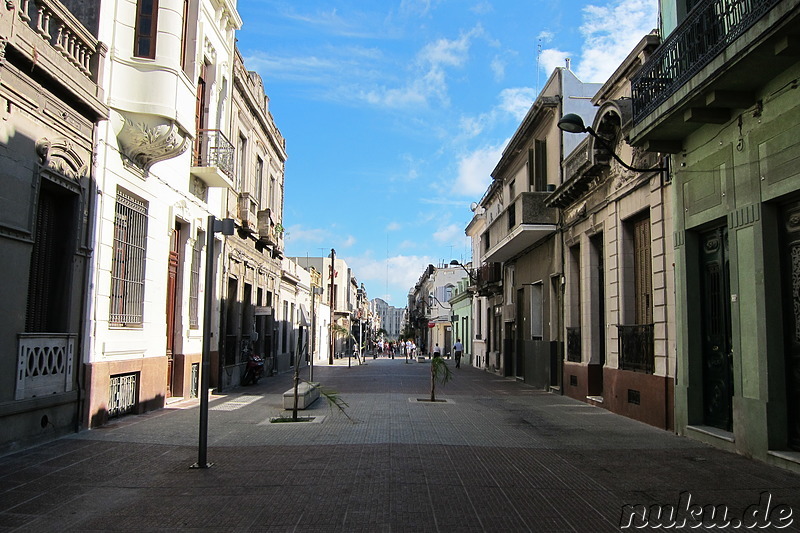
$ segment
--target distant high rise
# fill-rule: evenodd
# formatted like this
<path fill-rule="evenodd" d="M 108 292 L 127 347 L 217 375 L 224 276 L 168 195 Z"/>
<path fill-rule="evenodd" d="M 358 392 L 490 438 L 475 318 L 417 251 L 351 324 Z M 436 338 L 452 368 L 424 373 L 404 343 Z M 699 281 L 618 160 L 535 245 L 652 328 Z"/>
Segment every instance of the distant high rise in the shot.
<path fill-rule="evenodd" d="M 398 308 L 391 306 L 385 301 L 379 298 L 372 299 L 372 302 L 374 311 L 380 318 L 382 328 L 386 330 L 389 338 L 396 339 L 400 335 L 402 328 L 404 312 L 404 308 Z"/>

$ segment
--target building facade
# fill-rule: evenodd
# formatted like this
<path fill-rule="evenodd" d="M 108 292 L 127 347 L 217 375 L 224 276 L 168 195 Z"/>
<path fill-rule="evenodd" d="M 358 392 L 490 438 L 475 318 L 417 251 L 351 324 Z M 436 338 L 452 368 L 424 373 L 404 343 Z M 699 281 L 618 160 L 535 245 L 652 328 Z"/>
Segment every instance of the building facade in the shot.
<path fill-rule="evenodd" d="M 563 372 L 564 394 L 665 429 L 673 429 L 674 349 L 674 289 L 672 273 L 672 188 L 669 170 L 649 170 L 663 165 L 658 155 L 633 149 L 625 142 L 631 122 L 630 81 L 661 41 L 655 34 L 644 37 L 592 99 L 598 111 L 590 127 L 601 138 L 587 137 L 563 161 L 564 181 L 546 201 L 547 205 L 560 209 L 562 222 L 559 234 L 564 252 L 566 351 Z M 611 153 L 637 170 L 625 168 Z"/>
<path fill-rule="evenodd" d="M 506 376 L 514 376 L 540 388 L 560 388 L 560 364 L 565 332 L 561 318 L 568 304 L 563 301 L 563 252 L 556 234 L 559 222 L 557 209 L 546 205 L 547 198 L 562 181 L 560 164 L 565 154 L 570 153 L 581 139 L 574 135 L 565 136 L 556 123 L 565 114 L 572 112 L 591 120 L 595 112 L 589 100 L 601 85 L 581 82 L 568 68 L 557 68 L 550 77 L 510 141 L 492 173 L 493 181 L 478 206 L 486 226 L 479 237 L 479 269 L 477 277 L 477 294 L 487 299 L 479 317 L 474 318 L 487 330 L 483 344 L 488 369 Z"/>
<path fill-rule="evenodd" d="M 82 363 L 89 349 L 86 337 L 91 328 L 87 320 L 93 258 L 97 250 L 94 242 L 98 192 L 93 146 L 97 141 L 97 124 L 107 116 L 102 86 L 102 73 L 108 49 L 99 39 L 97 14 L 91 10 L 72 12 L 58 0 L 42 4 L 13 0 L 0 8 L 0 187 L 0 266 L 4 273 L 1 290 L 6 315 L 0 328 L 0 454 L 65 434 L 85 425 L 82 392 L 86 386 Z"/>
<path fill-rule="evenodd" d="M 287 292 L 291 302 L 296 308 L 298 303 L 294 292 L 282 290 L 285 284 L 296 288 L 299 281 L 295 275 L 284 276 L 283 249 L 283 211 L 286 144 L 269 110 L 269 103 L 261 78 L 257 73 L 247 70 L 241 55 L 236 48 L 233 58 L 232 85 L 232 111 L 230 125 L 224 131 L 225 137 L 235 144 L 233 164 L 233 187 L 226 189 L 224 217 L 236 220 L 235 235 L 227 236 L 223 242 L 219 322 L 221 331 L 219 350 L 213 353 L 211 366 L 215 371 L 210 383 L 220 389 L 239 384 L 250 350 L 265 358 L 266 367 L 276 371 L 289 367 L 290 353 L 281 350 L 284 324 L 293 323 L 292 317 L 282 315 L 283 297 Z"/>
<path fill-rule="evenodd" d="M 672 153 L 673 168 L 677 370 L 675 381 L 675 419 L 677 432 L 719 447 L 800 471 L 800 286 L 800 202 L 800 140 L 800 99 L 797 94 L 800 60 L 796 28 L 800 22 L 800 2 L 793 0 L 755 2 L 707 0 L 690 3 L 661 0 L 663 42 L 632 81 L 633 124 L 630 133 L 631 142 L 642 149 Z M 680 52 L 691 48 L 691 55 Z"/>
<path fill-rule="evenodd" d="M 91 426 L 103 425 L 109 417 L 163 407 L 170 397 L 189 397 L 197 394 L 202 346 L 203 301 L 207 289 L 220 295 L 220 287 L 204 287 L 206 246 L 208 216 L 223 217 L 227 190 L 234 187 L 232 161 L 234 150 L 223 133 L 229 124 L 235 30 L 241 26 L 239 15 L 231 2 L 119 1 L 100 4 L 100 38 L 109 44 L 110 53 L 102 77 L 110 118 L 100 127 L 97 152 L 98 172 L 98 207 L 96 215 L 96 251 L 93 262 L 89 327 L 91 342 L 86 358 L 87 417 Z M 220 269 L 221 241 L 217 240 L 214 253 L 217 273 Z M 218 329 L 219 303 L 210 319 Z"/>

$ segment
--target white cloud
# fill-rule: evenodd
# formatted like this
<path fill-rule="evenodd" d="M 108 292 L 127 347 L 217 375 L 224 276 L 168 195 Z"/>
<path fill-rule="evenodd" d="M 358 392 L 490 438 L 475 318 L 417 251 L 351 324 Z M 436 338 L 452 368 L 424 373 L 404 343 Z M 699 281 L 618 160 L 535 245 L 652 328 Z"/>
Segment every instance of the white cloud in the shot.
<path fill-rule="evenodd" d="M 291 241 L 293 245 L 300 243 L 318 243 L 328 241 L 331 239 L 332 235 L 330 231 L 326 229 L 306 228 L 299 224 L 287 226 L 286 231 L 287 240 Z"/>
<path fill-rule="evenodd" d="M 536 97 L 536 93 L 535 89 L 528 87 L 520 87 L 516 88 L 507 88 L 500 92 L 500 103 L 498 107 L 502 110 L 512 115 L 517 121 L 521 121 L 525 116 L 530 108 Z"/>
<path fill-rule="evenodd" d="M 340 246 L 343 248 L 348 248 L 353 246 L 357 241 L 355 237 L 351 235 L 348 235 Z"/>
<path fill-rule="evenodd" d="M 387 285 L 389 294 L 384 297 L 391 305 L 403 308 L 406 304 L 405 295 L 418 281 L 428 264 L 434 263 L 433 259 L 427 256 L 407 255 L 398 255 L 383 259 L 378 259 L 368 255 L 357 257 L 343 257 L 352 269 L 359 281 L 364 283 L 371 299 L 376 294 L 385 292 Z M 392 298 L 391 294 L 400 294 L 396 298 Z"/>
<path fill-rule="evenodd" d="M 397 231 L 401 229 L 403 227 L 397 222 L 392 222 L 387 225 L 386 230 L 389 231 Z"/>
<path fill-rule="evenodd" d="M 453 187 L 452 192 L 462 196 L 481 197 L 491 181 L 491 172 L 499 161 L 506 142 L 500 145 L 483 147 L 460 157 L 458 163 L 458 175 Z"/>
<path fill-rule="evenodd" d="M 573 53 L 567 51 L 563 51 L 555 48 L 543 49 L 539 60 L 539 65 L 541 70 L 546 76 L 550 76 L 554 69 L 558 67 L 566 67 L 565 59 L 574 57 Z"/>
<path fill-rule="evenodd" d="M 542 50 L 539 66 L 548 77 L 556 67 L 565 67 L 565 58 L 572 58 L 572 69 L 583 82 L 605 82 L 643 36 L 651 32 L 657 25 L 657 0 L 614 0 L 605 5 L 586 5 L 582 13 L 583 21 L 580 30 L 584 38 L 582 49 L 579 53 L 552 48 Z M 552 34 L 545 32 L 539 35 L 548 43 Z"/>
<path fill-rule="evenodd" d="M 490 67 L 494 75 L 494 78 L 496 82 L 502 81 L 505 76 L 505 72 L 506 62 L 497 56 L 491 60 Z"/>
<path fill-rule="evenodd" d="M 433 234 L 433 238 L 436 242 L 443 243 L 448 243 L 453 242 L 458 239 L 463 232 L 463 228 L 462 228 L 455 224 L 451 224 L 440 228 Z"/>
<path fill-rule="evenodd" d="M 640 0 L 618 0 L 605 6 L 589 5 L 583 9 L 584 21 L 580 29 L 585 38 L 582 57 L 576 73 L 584 82 L 603 82 L 609 77 L 641 38 L 655 28 L 657 23 L 657 0 L 651 0 L 644 2 Z"/>
<path fill-rule="evenodd" d="M 418 54 L 418 61 L 422 64 L 429 64 L 433 66 L 443 66 L 462 67 L 468 58 L 471 42 L 474 37 L 482 35 L 484 31 L 482 27 L 478 25 L 468 32 L 463 34 L 457 40 L 443 39 L 439 39 L 424 46 Z"/>

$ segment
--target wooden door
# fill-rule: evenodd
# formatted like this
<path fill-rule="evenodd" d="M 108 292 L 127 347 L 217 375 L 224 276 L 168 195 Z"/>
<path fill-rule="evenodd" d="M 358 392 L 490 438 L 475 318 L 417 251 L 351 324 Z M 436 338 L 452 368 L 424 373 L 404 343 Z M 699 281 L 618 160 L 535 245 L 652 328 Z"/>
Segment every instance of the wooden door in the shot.
<path fill-rule="evenodd" d="M 176 223 L 175 228 L 172 235 L 168 261 L 167 292 L 166 297 L 166 332 L 167 336 L 166 343 L 167 369 L 167 397 L 171 397 L 172 393 L 173 370 L 175 338 L 177 285 L 178 269 L 180 262 L 179 248 L 181 228 L 180 224 Z"/>

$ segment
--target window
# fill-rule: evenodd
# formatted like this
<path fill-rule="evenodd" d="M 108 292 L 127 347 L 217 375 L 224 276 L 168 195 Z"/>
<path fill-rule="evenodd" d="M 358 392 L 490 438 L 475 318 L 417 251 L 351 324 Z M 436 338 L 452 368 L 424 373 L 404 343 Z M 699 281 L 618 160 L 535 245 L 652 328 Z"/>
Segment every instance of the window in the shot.
<path fill-rule="evenodd" d="M 110 324 L 120 326 L 141 326 L 143 319 L 144 284 L 147 226 L 147 203 L 122 191 L 118 191 L 115 212 L 112 272 Z"/>
<path fill-rule="evenodd" d="M 137 10 L 135 34 L 134 39 L 134 56 L 137 57 L 154 59 L 156 54 L 157 17 L 158 11 L 158 0 L 138 0 L 137 5 Z"/>
<path fill-rule="evenodd" d="M 200 270 L 202 243 L 204 242 L 204 232 L 199 232 L 193 247 L 192 252 L 189 303 L 189 319 L 190 329 L 199 329 L 199 297 L 200 275 Z"/>
<path fill-rule="evenodd" d="M 254 193 L 255 198 L 260 208 L 261 206 L 262 191 L 263 185 L 263 175 L 264 163 L 263 159 L 259 156 L 256 161 L 256 165 L 255 174 L 256 181 Z"/>
<path fill-rule="evenodd" d="M 528 152 L 528 160 L 529 182 L 532 191 L 542 191 L 546 190 L 547 178 L 546 149 L 546 141 L 540 140 L 534 140 L 533 147 Z"/>
<path fill-rule="evenodd" d="M 650 216 L 631 222 L 633 233 L 633 243 L 635 312 L 634 319 L 636 324 L 651 324 L 653 321 L 651 297 L 652 293 L 651 241 L 650 234 Z"/>
<path fill-rule="evenodd" d="M 531 297 L 530 302 L 531 306 L 530 311 L 531 315 L 530 319 L 531 325 L 531 336 L 532 340 L 542 340 L 543 336 L 543 286 L 542 282 L 538 282 L 531 285 Z"/>
<path fill-rule="evenodd" d="M 508 207 L 507 212 L 508 230 L 512 229 L 516 223 L 515 210 L 516 204 L 512 202 Z"/>
<path fill-rule="evenodd" d="M 181 65 L 184 71 L 188 71 L 187 58 L 189 55 L 187 48 L 189 44 L 188 34 L 189 30 L 189 0 L 183 0 L 183 18 L 181 40 Z"/>
<path fill-rule="evenodd" d="M 237 190 L 242 191 L 247 178 L 247 159 L 246 155 L 247 143 L 247 137 L 243 134 L 239 134 L 239 141 L 237 149 L 237 154 L 238 162 L 237 169 L 238 173 L 237 180 Z"/>

